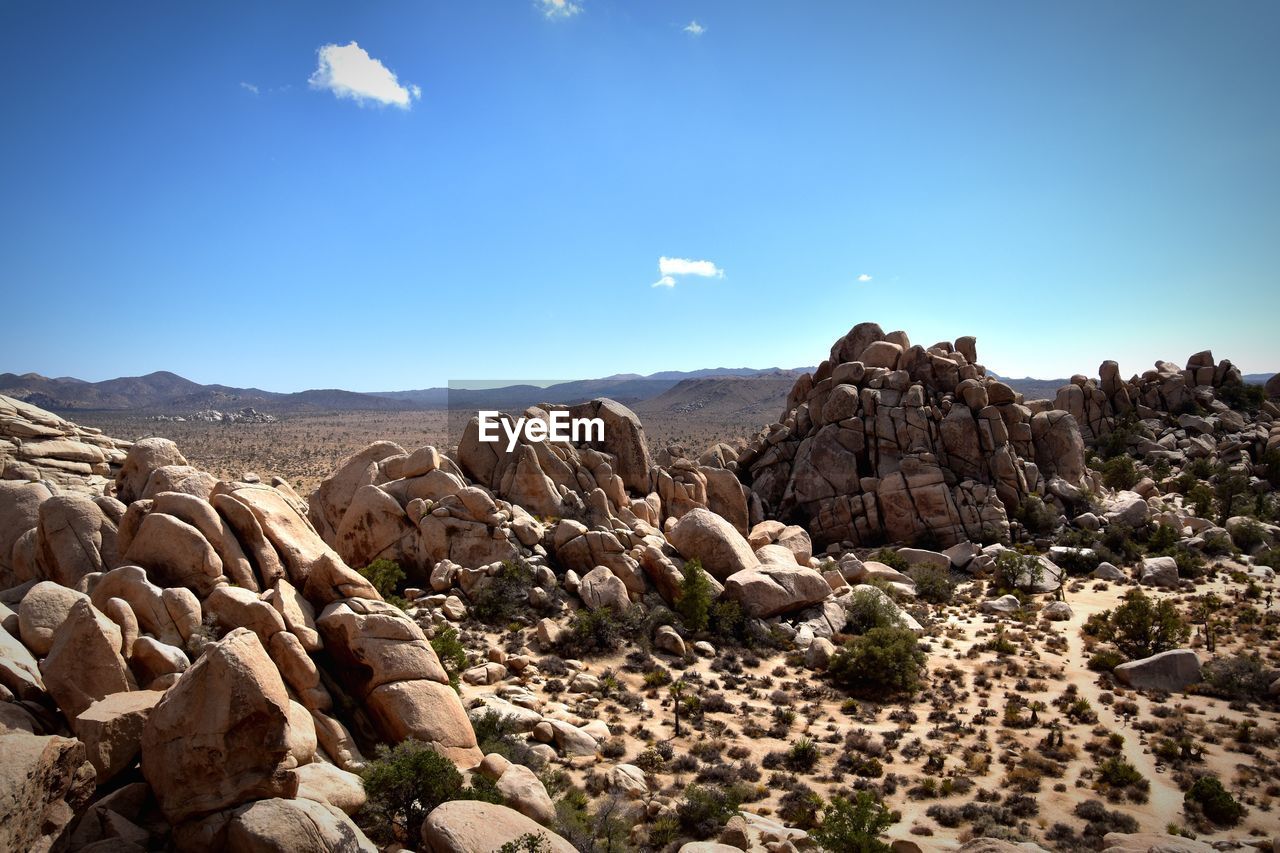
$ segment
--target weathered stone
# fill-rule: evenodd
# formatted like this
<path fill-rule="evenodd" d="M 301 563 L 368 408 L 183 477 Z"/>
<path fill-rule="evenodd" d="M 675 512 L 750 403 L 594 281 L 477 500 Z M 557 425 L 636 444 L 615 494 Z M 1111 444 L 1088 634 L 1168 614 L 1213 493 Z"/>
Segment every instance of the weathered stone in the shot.
<path fill-rule="evenodd" d="M 424 853 L 476 853 L 480 851 L 496 851 L 504 845 L 526 835 L 543 836 L 550 853 L 575 853 L 575 848 L 559 835 L 543 827 L 532 819 L 504 806 L 476 801 L 456 800 L 442 804 L 432 811 L 422 825 L 421 836 Z"/>
<path fill-rule="evenodd" d="M 759 561 L 747 541 L 729 522 L 707 509 L 695 508 L 683 516 L 668 533 L 668 540 L 685 559 L 699 559 L 704 569 L 717 579 L 723 581 L 735 573 L 759 566 Z"/>
<path fill-rule="evenodd" d="M 85 745 L 88 758 L 96 772 L 97 784 L 101 786 L 134 763 L 140 752 L 142 734 L 146 720 L 152 709 L 164 694 L 160 691 L 138 690 L 111 694 L 95 702 L 75 718 L 73 725 L 77 736 Z"/>
<path fill-rule="evenodd" d="M 1196 653 L 1188 649 L 1176 649 L 1119 665 L 1113 671 L 1117 679 L 1123 684 L 1136 689 L 1178 692 L 1201 680 L 1201 666 Z"/>
<path fill-rule="evenodd" d="M 47 690 L 68 719 L 74 719 L 95 702 L 111 694 L 136 689 L 136 683 L 120 653 L 121 635 L 119 628 L 84 598 L 73 603 L 66 620 L 54 632 L 52 647 L 40 666 Z"/>
<path fill-rule="evenodd" d="M 289 700 L 283 681 L 256 634 L 241 627 L 209 647 L 151 711 L 142 735 L 142 771 L 170 822 L 176 824 L 252 800 L 278 796 L 291 797 L 297 793 L 297 777 L 284 767 L 289 754 Z"/>
<path fill-rule="evenodd" d="M 89 801 L 95 790 L 95 771 L 86 758 L 85 747 L 80 741 L 56 736 L 41 736 L 10 730 L 0 734 L 0 803 L 0 849 L 12 851 L 47 851 L 62 846 L 70 823 Z"/>
<path fill-rule="evenodd" d="M 53 582 L 43 581 L 30 588 L 23 597 L 18 610 L 20 635 L 23 642 L 36 656 L 42 657 L 48 654 L 52 646 L 54 632 L 69 616 L 72 606 L 79 600 L 89 600 L 89 596 Z"/>

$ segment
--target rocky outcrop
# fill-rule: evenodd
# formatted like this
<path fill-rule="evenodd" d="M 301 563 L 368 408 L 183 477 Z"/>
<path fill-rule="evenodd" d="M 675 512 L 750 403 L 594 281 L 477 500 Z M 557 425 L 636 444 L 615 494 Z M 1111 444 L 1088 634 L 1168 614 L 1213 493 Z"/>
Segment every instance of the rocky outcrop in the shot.
<path fill-rule="evenodd" d="M 80 426 L 30 404 L 0 394 L 0 480 L 24 483 L 43 483 L 50 491 L 76 493 L 92 496 L 104 494 L 106 488 L 122 465 L 131 443 L 103 435 L 100 430 Z M 5 561 L 3 536 L 0 532 L 0 570 Z"/>
<path fill-rule="evenodd" d="M 680 518 L 667 534 L 668 539 L 684 559 L 698 559 L 706 571 L 718 580 L 724 581 L 734 574 L 758 567 L 760 563 L 747 540 L 725 519 L 707 509 L 695 508 Z"/>
<path fill-rule="evenodd" d="M 923 347 L 911 344 L 903 331 L 886 335 L 875 323 L 858 324 L 832 347 L 829 359 L 794 384 L 781 420 L 760 434 L 738 458 L 739 469 L 748 472 L 751 488 L 775 517 L 801 520 L 819 547 L 842 542 L 849 547 L 888 540 L 910 541 L 927 534 L 945 546 L 1008 532 L 1008 511 L 1032 492 L 1044 490 L 1043 466 L 1061 477 L 1081 477 L 1084 456 L 1078 437 L 1060 417 L 1043 423 L 1038 440 L 1031 411 L 1009 387 L 986 375 L 970 338 Z"/>

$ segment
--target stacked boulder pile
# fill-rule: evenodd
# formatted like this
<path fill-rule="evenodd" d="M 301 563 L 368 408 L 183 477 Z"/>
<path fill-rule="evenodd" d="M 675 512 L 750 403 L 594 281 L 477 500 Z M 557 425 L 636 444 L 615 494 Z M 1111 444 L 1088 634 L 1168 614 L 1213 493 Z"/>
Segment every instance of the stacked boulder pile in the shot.
<path fill-rule="evenodd" d="M 307 506 L 284 482 L 220 481 L 189 466 L 172 442 L 154 437 L 129 446 L 105 495 L 75 489 L 55 495 L 46 483 L 5 480 L 0 522 L 8 549 L 0 591 L 0 794 L 10 806 L 0 821 L 0 848 L 33 850 L 110 841 L 116 849 L 216 849 L 375 850 L 348 816 L 365 802 L 359 772 L 371 747 L 412 737 L 432 745 L 467 770 L 483 759 L 465 711 L 419 625 L 380 596 L 310 525 Z M 23 418 L 37 424 L 53 418 L 24 407 Z M 64 435 L 89 435 L 64 424 Z"/>
<path fill-rule="evenodd" d="M 978 360 L 973 337 L 923 347 L 912 344 L 904 331 L 886 333 L 875 323 L 860 323 L 833 345 L 828 359 L 796 381 L 780 421 L 760 433 L 737 460 L 738 470 L 772 517 L 803 525 L 819 547 L 838 545 L 845 548 L 891 541 L 933 540 L 941 546 L 1007 535 L 1009 514 L 1028 494 L 1046 491 L 1052 480 L 1079 487 L 1086 473 L 1081 432 L 1073 417 L 1062 411 L 1033 412 L 1009 386 L 987 375 Z"/>
<path fill-rule="evenodd" d="M 77 425 L 28 403 L 0 394 L 0 482 L 40 482 L 51 493 L 73 492 L 101 496 L 123 461 L 131 443 L 103 435 L 99 429 Z M 9 556 L 0 549 L 0 564 Z"/>
<path fill-rule="evenodd" d="M 1087 445 L 1099 445 L 1126 422 L 1138 427 L 1131 439 L 1131 451 L 1151 461 L 1163 459 L 1175 468 L 1200 457 L 1230 464 L 1258 462 L 1267 452 L 1280 448 L 1280 385 L 1273 376 L 1265 392 L 1271 399 L 1259 402 L 1256 413 L 1231 404 L 1223 397 L 1244 387 L 1240 371 L 1227 359 L 1216 363 L 1210 350 L 1191 355 L 1183 367 L 1160 360 L 1153 369 L 1122 381 L 1116 361 L 1105 361 L 1100 365 L 1098 380 L 1078 375 L 1059 390 L 1054 401 L 1035 401 L 1029 405 L 1040 411 L 1066 411 L 1079 423 Z"/>

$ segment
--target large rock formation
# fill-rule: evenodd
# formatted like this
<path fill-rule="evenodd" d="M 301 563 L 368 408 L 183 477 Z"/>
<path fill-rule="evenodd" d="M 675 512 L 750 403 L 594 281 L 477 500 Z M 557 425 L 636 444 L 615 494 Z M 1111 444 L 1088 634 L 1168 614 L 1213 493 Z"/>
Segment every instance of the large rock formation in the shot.
<path fill-rule="evenodd" d="M 774 517 L 802 522 L 818 546 L 841 542 L 861 546 L 887 540 L 909 541 L 925 535 L 945 545 L 1008 533 L 1008 513 L 1033 491 L 1043 491 L 1047 471 L 1077 484 L 1083 472 L 1083 449 L 1078 432 L 1057 420 L 1035 429 L 1032 412 L 1012 389 L 984 374 L 971 337 L 924 347 L 911 344 L 903 331 L 886 334 L 877 324 L 863 322 L 834 344 L 829 359 L 795 382 L 780 422 L 763 431 L 739 457 L 739 470 L 747 472 L 753 490 Z"/>
<path fill-rule="evenodd" d="M 124 461 L 130 443 L 103 435 L 100 430 L 77 425 L 28 403 L 0 394 L 0 481 L 39 482 L 58 492 L 73 492 L 88 495 L 101 495 Z M 4 565 L 3 538 L 0 538 L 0 569 Z"/>

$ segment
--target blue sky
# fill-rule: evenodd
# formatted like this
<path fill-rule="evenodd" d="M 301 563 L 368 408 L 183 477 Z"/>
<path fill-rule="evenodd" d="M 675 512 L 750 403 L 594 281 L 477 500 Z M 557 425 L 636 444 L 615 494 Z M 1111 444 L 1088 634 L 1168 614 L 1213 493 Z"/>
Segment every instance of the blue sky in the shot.
<path fill-rule="evenodd" d="M 852 324 L 872 319 L 923 344 L 975 333 L 985 365 L 1006 375 L 1067 376 L 1116 357 L 1126 375 L 1208 346 L 1250 371 L 1280 370 L 1280 5 L 1273 2 L 886 3 L 609 0 L 407 3 L 9 3 L 0 5 L 3 32 L 0 153 L 0 279 L 7 321 L 0 342 L 0 369 L 97 379 L 169 369 L 199 381 L 289 390 L 323 386 L 370 390 L 435 386 L 456 378 L 571 377 L 705 367 L 814 365 Z"/>

